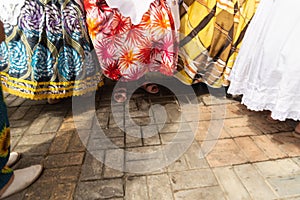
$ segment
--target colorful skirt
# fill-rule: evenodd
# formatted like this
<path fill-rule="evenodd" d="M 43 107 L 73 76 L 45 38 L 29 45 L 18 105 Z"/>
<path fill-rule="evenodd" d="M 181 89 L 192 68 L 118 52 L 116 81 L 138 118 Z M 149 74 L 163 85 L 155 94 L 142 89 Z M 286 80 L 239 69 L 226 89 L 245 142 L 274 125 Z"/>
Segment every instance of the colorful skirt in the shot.
<path fill-rule="evenodd" d="M 103 74 L 107 77 L 113 80 L 119 80 L 123 81 L 136 80 L 140 78 L 148 72 L 159 72 L 165 75 L 172 76 L 176 70 L 177 60 L 177 49 L 175 29 L 171 11 L 164 0 L 157 0 L 152 3 L 148 11 L 144 14 L 140 23 L 136 25 L 132 24 L 130 17 L 124 17 L 116 8 L 111 8 L 107 5 L 105 0 L 84 0 L 84 4 L 87 15 L 87 22 L 90 35 L 101 66 L 103 70 Z"/>
<path fill-rule="evenodd" d="M 3 84 L 3 89 L 12 94 L 22 97 L 36 100 L 48 98 L 62 98 L 74 95 L 81 95 L 96 89 L 102 82 L 101 70 L 88 35 L 87 30 L 84 11 L 82 3 L 78 0 L 52 0 L 48 1 L 36 0 L 26 0 L 20 11 L 16 26 L 5 22 L 6 41 L 1 44 L 0 53 L 0 65 L 1 77 Z"/>
<path fill-rule="evenodd" d="M 8 182 L 13 174 L 13 170 L 7 167 L 6 164 L 9 158 L 10 150 L 10 135 L 9 124 L 6 105 L 4 101 L 1 84 L 1 80 L 0 82 L 0 189 L 2 189 Z"/>
<path fill-rule="evenodd" d="M 212 0 L 184 0 L 180 5 L 180 14 L 181 18 L 180 35 L 179 68 L 176 77 L 186 84 L 191 84 L 199 82 L 203 82 L 213 87 L 229 86 L 228 78 L 234 62 L 236 58 L 247 27 L 254 14 L 259 3 L 259 0 L 246 0 L 240 1 L 236 0 L 230 1 L 220 0 L 222 1 Z"/>

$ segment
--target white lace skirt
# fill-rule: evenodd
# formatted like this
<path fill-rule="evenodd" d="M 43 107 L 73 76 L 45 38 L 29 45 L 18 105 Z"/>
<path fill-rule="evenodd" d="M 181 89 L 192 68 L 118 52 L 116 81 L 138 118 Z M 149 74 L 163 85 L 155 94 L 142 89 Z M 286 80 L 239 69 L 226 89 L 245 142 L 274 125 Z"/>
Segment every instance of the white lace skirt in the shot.
<path fill-rule="evenodd" d="M 4 23 L 8 23 L 12 25 L 16 25 L 17 23 L 17 19 L 20 13 L 20 11 L 22 7 L 24 4 L 25 0 L 9 0 L 11 1 L 4 0 L 0 0 L 0 20 Z"/>
<path fill-rule="evenodd" d="M 298 59 L 300 56 L 300 1 L 296 0 L 273 1 L 267 0 L 262 0 L 256 13 L 247 31 L 239 54 L 229 78 L 231 82 L 228 92 L 232 94 L 243 94 L 242 102 L 250 109 L 256 111 L 267 110 L 271 110 L 273 119 L 283 120 L 290 118 L 296 120 L 300 120 L 300 63 Z"/>

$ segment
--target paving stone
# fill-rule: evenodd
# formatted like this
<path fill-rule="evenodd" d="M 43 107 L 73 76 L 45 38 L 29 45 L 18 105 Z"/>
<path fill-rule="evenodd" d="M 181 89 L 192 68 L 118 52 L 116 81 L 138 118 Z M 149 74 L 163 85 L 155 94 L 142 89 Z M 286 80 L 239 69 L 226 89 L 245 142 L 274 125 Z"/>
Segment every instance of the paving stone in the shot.
<path fill-rule="evenodd" d="M 267 180 L 274 189 L 279 195 L 280 197 L 284 197 L 291 196 L 300 195 L 300 189 L 299 191 L 300 183 L 300 174 L 297 175 L 281 177 L 272 177 L 267 179 Z"/>
<path fill-rule="evenodd" d="M 141 128 L 142 127 L 132 126 L 126 126 L 125 132 L 126 136 L 130 136 L 138 138 L 141 138 L 142 137 Z"/>
<path fill-rule="evenodd" d="M 34 135 L 26 135 L 22 137 L 18 145 L 40 145 L 46 143 L 51 143 L 55 135 L 55 133 L 46 133 L 48 134 Z"/>
<path fill-rule="evenodd" d="M 13 120 L 9 119 L 11 120 L 9 120 L 10 124 L 10 128 L 26 127 L 27 127 L 33 122 L 29 119 L 15 120 Z"/>
<path fill-rule="evenodd" d="M 284 132 L 286 133 L 282 133 L 269 135 L 269 137 L 272 141 L 276 142 L 277 147 L 285 153 L 290 157 L 300 156 L 300 140 L 294 137 L 291 133 L 292 132 Z"/>
<path fill-rule="evenodd" d="M 218 140 L 216 144 L 212 150 L 206 157 L 208 162 L 211 167 L 215 167 L 226 166 L 230 165 L 246 163 L 247 159 L 244 154 L 241 150 L 232 139 L 225 139 L 223 140 Z"/>
<path fill-rule="evenodd" d="M 82 139 L 84 138 L 78 137 L 80 136 L 76 133 L 73 133 L 70 139 L 69 146 L 68 144 L 67 152 L 78 152 L 85 151 L 86 149 L 85 145 L 84 147 L 84 142 L 86 142 Z"/>
<path fill-rule="evenodd" d="M 247 157 L 248 161 L 253 162 L 268 160 L 268 158 L 260 148 L 255 144 L 251 138 L 247 137 L 241 137 L 239 138 L 234 138 L 234 140 L 245 155 Z"/>
<path fill-rule="evenodd" d="M 149 200 L 147 185 L 146 176 L 139 176 L 137 177 L 129 177 L 126 179 L 125 198 L 127 200 L 132 200 L 136 199 L 145 200 Z"/>
<path fill-rule="evenodd" d="M 138 111 L 133 111 L 129 113 L 131 115 L 128 117 L 134 118 L 145 117 L 149 117 L 151 114 L 151 112 L 149 116 L 149 110 L 136 110 Z"/>
<path fill-rule="evenodd" d="M 270 123 L 265 119 L 266 117 L 262 118 L 252 118 L 250 119 L 252 124 L 253 124 L 261 131 L 263 132 L 261 133 L 268 134 L 275 133 L 279 132 L 278 127 L 279 126 L 271 123 Z"/>
<path fill-rule="evenodd" d="M 76 187 L 76 183 L 62 183 L 57 185 L 56 185 L 52 194 L 51 195 L 50 200 L 73 200 L 73 195 Z"/>
<path fill-rule="evenodd" d="M 75 121 L 74 119 L 74 128 L 78 130 L 88 130 L 92 129 L 93 123 L 93 119 L 86 121 Z"/>
<path fill-rule="evenodd" d="M 298 164 L 299 167 L 300 165 L 300 157 L 294 157 L 296 158 L 291 158 L 294 162 Z"/>
<path fill-rule="evenodd" d="M 116 137 L 124 137 L 124 133 L 123 130 L 122 130 L 118 128 L 110 128 L 108 129 L 103 129 L 104 132 L 106 136 L 111 138 Z"/>
<path fill-rule="evenodd" d="M 250 199 L 252 199 L 251 198 L 249 194 L 239 179 L 239 178 L 235 173 L 232 167 L 222 167 L 220 168 L 214 168 L 213 171 L 219 183 L 222 187 L 224 192 L 225 192 L 227 198 L 231 200 Z"/>
<path fill-rule="evenodd" d="M 109 118 L 108 127 L 109 128 L 124 128 L 124 124 L 128 124 L 127 123 L 128 118 L 121 117 L 119 116 L 120 117 L 116 116 L 115 119 L 112 115 L 112 113 Z"/>
<path fill-rule="evenodd" d="M 163 104 L 170 103 L 174 103 L 176 99 L 175 98 L 174 96 L 165 96 L 161 97 L 151 96 L 151 97 L 150 99 L 152 104 L 158 104 L 162 103 Z"/>
<path fill-rule="evenodd" d="M 105 160 L 104 175 L 102 175 L 106 178 L 112 178 L 119 177 L 123 176 L 124 166 L 124 151 L 120 149 L 113 149 L 111 150 L 106 150 L 105 155 Z"/>
<path fill-rule="evenodd" d="M 149 198 L 152 200 L 158 200 L 165 199 L 172 200 L 173 198 L 171 186 L 169 178 L 167 174 L 160 174 L 162 175 L 157 175 L 147 176 L 147 181 L 149 192 Z"/>
<path fill-rule="evenodd" d="M 44 126 L 46 125 L 50 118 L 48 117 L 39 117 L 35 119 L 25 133 L 27 135 L 36 135 L 41 133 L 43 129 Z M 53 131 L 54 132 L 57 130 Z"/>
<path fill-rule="evenodd" d="M 36 106 L 31 106 L 29 110 L 27 111 L 26 115 L 26 119 L 31 119 L 32 121 L 38 117 L 39 117 L 39 116 L 43 111 L 44 105 L 34 105 Z"/>
<path fill-rule="evenodd" d="M 161 134 L 168 133 L 173 133 L 185 131 L 190 131 L 191 129 L 191 128 L 188 124 L 184 123 L 167 123 L 169 124 L 164 124 L 163 128 L 159 131 Z"/>
<path fill-rule="evenodd" d="M 167 122 L 183 122 L 184 120 L 184 119 L 181 112 L 179 110 L 178 106 L 175 104 L 167 104 L 163 107 L 165 107 L 165 110 L 167 114 L 168 118 Z M 158 116 L 154 116 L 157 118 L 158 118 Z M 160 119 L 159 121 L 161 121 Z"/>
<path fill-rule="evenodd" d="M 199 144 L 194 142 L 185 153 L 184 155 L 186 159 L 188 165 L 190 169 L 195 169 L 208 168 L 209 166 L 206 160 L 202 154 L 201 149 Z"/>
<path fill-rule="evenodd" d="M 242 116 L 244 116 L 243 112 L 234 104 L 227 104 L 226 107 L 226 118 L 244 117 Z M 218 106 L 214 106 L 214 108 L 218 109 Z"/>
<path fill-rule="evenodd" d="M 125 126 L 146 126 L 152 124 L 153 124 L 154 121 L 153 118 L 149 117 L 138 117 L 136 118 L 126 119 L 125 124 Z"/>
<path fill-rule="evenodd" d="M 73 114 L 73 118 L 74 122 L 89 121 L 93 120 L 94 117 L 96 113 L 95 114 L 95 110 L 85 110 L 82 112 L 77 112 Z"/>
<path fill-rule="evenodd" d="M 286 176 L 294 174 L 300 174 L 300 167 L 291 159 L 281 159 L 283 160 L 279 160 L 264 162 L 259 162 L 254 164 L 264 177 L 281 176 Z"/>
<path fill-rule="evenodd" d="M 75 134 L 71 131 L 69 132 L 58 132 L 56 136 L 51 144 L 49 151 L 49 154 L 55 154 L 64 153 L 66 152 L 69 145 L 69 143 L 73 134 Z"/>
<path fill-rule="evenodd" d="M 10 120 L 19 120 L 23 118 L 27 113 L 27 112 L 30 108 L 30 106 L 21 106 L 23 107 L 19 107 L 10 117 Z"/>
<path fill-rule="evenodd" d="M 68 123 L 63 123 L 60 128 L 59 131 L 64 132 L 62 131 L 66 132 L 69 131 L 73 131 L 77 128 L 75 128 L 75 124 L 72 122 Z"/>
<path fill-rule="evenodd" d="M 20 136 L 24 134 L 23 133 L 27 130 L 28 127 L 18 127 L 14 128 L 10 127 L 10 132 L 12 137 L 16 136 Z"/>
<path fill-rule="evenodd" d="M 234 106 L 236 106 L 240 112 L 244 114 L 245 115 L 251 116 L 252 115 L 256 115 L 259 113 L 255 111 L 252 111 L 248 109 L 247 108 L 245 105 L 238 103 L 239 104 L 234 104 Z"/>
<path fill-rule="evenodd" d="M 50 143 L 44 143 L 44 144 L 37 145 L 39 144 L 22 145 L 18 144 L 14 149 L 14 151 L 16 151 L 20 153 L 25 154 L 29 156 L 45 156 L 47 155 L 49 151 Z"/>
<path fill-rule="evenodd" d="M 73 123 L 74 122 L 73 115 L 72 113 L 68 113 L 65 117 L 64 115 L 63 123 Z"/>
<path fill-rule="evenodd" d="M 189 169 L 189 168 L 186 161 L 185 162 L 185 158 L 183 155 L 182 157 L 178 159 L 169 165 L 168 168 L 167 168 L 169 172 L 174 172 L 185 171 Z"/>
<path fill-rule="evenodd" d="M 41 133 L 57 132 L 61 125 L 63 121 L 63 117 L 51 117 L 47 122 L 42 129 Z"/>
<path fill-rule="evenodd" d="M 81 165 L 83 161 L 84 155 L 84 153 L 67 153 L 65 154 L 49 155 L 45 160 L 45 168 L 53 168 L 69 166 L 76 165 Z"/>
<path fill-rule="evenodd" d="M 8 107 L 10 107 L 8 106 L 14 102 L 12 101 L 15 101 L 18 97 L 14 95 L 8 95 L 5 97 L 5 101 Z"/>
<path fill-rule="evenodd" d="M 74 199 L 79 200 L 92 200 L 109 198 L 118 197 L 124 197 L 123 182 L 121 179 L 113 179 L 111 180 L 101 180 L 86 182 L 79 182 L 79 183 L 76 190 L 75 197 Z"/>
<path fill-rule="evenodd" d="M 166 164 L 161 161 L 161 159 L 148 159 L 146 160 L 141 160 L 127 161 L 125 164 L 127 175 L 133 176 L 138 175 L 144 175 L 159 174 L 166 173 L 167 171 L 165 167 Z"/>
<path fill-rule="evenodd" d="M 67 167 L 48 169 L 44 169 L 42 176 L 42 179 L 47 182 L 53 181 L 57 183 L 76 182 L 78 181 L 80 173 L 81 173 L 81 167 L 79 166 L 69 166 L 71 167 Z"/>
<path fill-rule="evenodd" d="M 47 104 L 47 100 L 34 100 L 26 99 L 26 101 L 21 105 L 26 106 L 36 106 L 43 105 Z"/>
<path fill-rule="evenodd" d="M 134 137 L 127 135 L 126 136 L 126 145 L 127 149 L 129 147 L 137 147 L 142 146 L 142 141 L 141 137 Z"/>
<path fill-rule="evenodd" d="M 226 130 L 232 137 L 239 137 L 246 136 L 261 135 L 262 133 L 261 131 L 254 126 L 246 126 L 242 127 L 227 127 Z"/>
<path fill-rule="evenodd" d="M 47 182 L 43 181 L 39 178 L 38 180 L 25 191 L 25 194 L 23 200 L 46 200 L 50 199 L 52 193 L 54 188 L 57 185 L 52 182 Z"/>
<path fill-rule="evenodd" d="M 103 162 L 101 161 L 104 161 L 104 151 L 95 151 L 97 152 L 92 152 L 92 154 L 88 153 L 86 155 L 84 163 L 82 167 L 80 180 L 81 179 L 83 181 L 93 180 L 102 179 L 103 175 Z"/>
<path fill-rule="evenodd" d="M 198 124 L 190 125 L 195 133 L 195 138 L 197 141 L 210 140 L 216 140 L 220 138 L 230 138 L 230 136 L 225 131 L 223 127 L 224 123 L 224 120 L 222 119 L 218 120 L 202 121 L 201 120 Z"/>
<path fill-rule="evenodd" d="M 106 128 L 108 127 L 109 119 L 109 115 L 110 115 L 109 111 L 107 112 L 100 112 L 98 109 L 96 112 L 97 117 L 97 121 L 101 127 L 106 127 Z"/>
<path fill-rule="evenodd" d="M 143 138 L 143 143 L 145 146 L 152 145 L 159 145 L 161 144 L 160 137 L 159 135 L 154 135 L 154 136 L 146 138 Z"/>
<path fill-rule="evenodd" d="M 217 97 L 210 95 L 203 95 L 202 98 L 203 103 L 206 105 L 214 105 L 227 104 L 232 102 L 232 101 L 224 97 Z M 224 90 L 224 94 L 225 96 L 225 92 Z"/>
<path fill-rule="evenodd" d="M 258 172 L 252 165 L 248 164 L 244 165 L 235 166 L 234 169 L 236 173 L 239 177 L 243 184 L 246 188 L 252 198 L 257 200 L 274 199 L 277 197 L 273 191 L 266 182 L 266 181 Z"/>
<path fill-rule="evenodd" d="M 198 122 L 201 118 L 202 120 L 201 115 L 203 114 L 197 113 L 190 113 L 184 114 L 183 112 L 184 119 L 185 121 L 190 122 L 196 122 L 194 121 Z"/>
<path fill-rule="evenodd" d="M 197 169 L 199 170 L 194 170 L 179 172 L 170 173 L 171 180 L 173 187 L 174 191 L 180 190 L 196 188 L 201 187 L 215 186 L 218 184 L 214 175 L 210 169 Z"/>
<path fill-rule="evenodd" d="M 187 145 L 193 141 L 194 139 L 194 134 L 193 132 L 183 131 L 184 132 L 170 133 L 160 134 L 161 142 L 163 144 L 169 145 L 170 144 L 187 144 Z"/>
<path fill-rule="evenodd" d="M 227 130 L 227 128 L 240 127 L 247 127 L 252 125 L 251 122 L 248 117 L 240 117 L 242 118 L 237 118 L 225 119 L 224 121 L 224 125 Z"/>
<path fill-rule="evenodd" d="M 14 150 L 15 148 L 22 136 L 20 135 L 16 136 L 11 136 L 10 142 L 11 150 Z"/>
<path fill-rule="evenodd" d="M 7 107 L 7 114 L 9 118 L 13 115 L 13 113 L 19 108 L 17 107 Z"/>
<path fill-rule="evenodd" d="M 224 105 L 208 106 L 200 106 L 200 111 L 199 120 L 207 120 L 222 119 L 226 118 L 241 117 L 240 115 L 237 115 L 227 108 L 228 105 L 222 104 Z"/>
<path fill-rule="evenodd" d="M 28 167 L 32 165 L 41 164 L 43 164 L 44 160 L 44 156 L 35 156 L 24 154 L 23 155 L 22 153 L 21 158 L 13 167 L 15 169 L 20 169 Z"/>
<path fill-rule="evenodd" d="M 268 158 L 274 159 L 287 157 L 287 154 L 286 154 L 280 150 L 277 146 L 275 141 L 273 141 L 268 137 L 265 135 L 262 135 L 258 136 L 253 136 L 251 137 L 256 144 L 265 154 Z"/>
<path fill-rule="evenodd" d="M 130 161 L 145 160 L 145 162 L 149 159 L 164 159 L 164 147 L 160 146 L 142 146 L 144 147 L 129 148 L 127 149 L 126 154 L 126 161 Z"/>
<path fill-rule="evenodd" d="M 155 125 L 151 125 L 147 126 L 142 126 L 141 129 L 144 140 L 146 138 L 149 138 L 153 136 L 158 135 L 158 133 L 157 126 Z"/>
<path fill-rule="evenodd" d="M 93 151 L 96 150 L 114 149 L 123 148 L 124 146 L 124 138 L 122 137 L 119 137 L 115 138 L 91 138 L 89 141 L 88 145 L 88 149 Z"/>
<path fill-rule="evenodd" d="M 220 187 L 218 186 L 213 186 L 211 187 L 199 188 L 188 190 L 184 190 L 176 192 L 175 193 L 175 200 L 194 200 L 198 199 L 207 200 L 217 200 L 215 199 L 221 200 L 225 200 L 224 195 Z"/>

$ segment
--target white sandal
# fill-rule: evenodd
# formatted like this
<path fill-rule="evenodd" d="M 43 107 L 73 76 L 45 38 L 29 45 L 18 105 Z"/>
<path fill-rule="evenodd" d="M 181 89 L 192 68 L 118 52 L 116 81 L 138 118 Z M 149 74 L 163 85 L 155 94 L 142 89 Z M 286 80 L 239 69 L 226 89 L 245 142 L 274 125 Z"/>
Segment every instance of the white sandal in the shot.
<path fill-rule="evenodd" d="M 43 168 L 42 165 L 34 165 L 26 168 L 20 169 L 14 171 L 14 174 L 11 179 L 7 186 L 8 187 L 3 188 L 0 195 L 0 199 L 3 199 L 14 194 L 19 192 L 23 190 L 29 186 L 34 182 L 37 180 L 37 179 L 41 174 Z"/>
<path fill-rule="evenodd" d="M 18 162 L 21 156 L 21 154 L 16 152 L 11 152 L 9 158 L 8 162 L 5 164 L 9 167 L 11 167 L 17 163 L 17 160 Z"/>

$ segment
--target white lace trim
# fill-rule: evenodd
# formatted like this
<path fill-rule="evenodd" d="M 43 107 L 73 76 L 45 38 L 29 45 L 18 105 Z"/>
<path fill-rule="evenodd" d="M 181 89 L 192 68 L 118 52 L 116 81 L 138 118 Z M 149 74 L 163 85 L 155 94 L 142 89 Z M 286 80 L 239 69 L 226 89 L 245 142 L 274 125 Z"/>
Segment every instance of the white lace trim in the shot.
<path fill-rule="evenodd" d="M 278 120 L 283 121 L 287 119 L 292 119 L 296 121 L 300 120 L 300 111 L 287 109 L 286 111 L 278 110 L 278 105 L 276 105 L 276 101 L 277 97 L 276 96 L 277 92 L 276 89 L 274 89 L 268 88 L 269 92 L 260 92 L 257 87 L 257 86 L 245 81 L 232 81 L 230 86 L 227 92 L 233 95 L 243 95 L 241 103 L 245 105 L 249 110 L 258 111 L 268 110 L 271 111 L 271 117 L 274 119 Z M 292 108 L 293 108 L 293 105 L 287 107 Z M 290 102 L 286 102 L 287 106 Z M 270 92 L 270 91 L 274 91 L 275 92 Z"/>
<path fill-rule="evenodd" d="M 3 23 L 7 23 L 11 25 L 16 25 L 18 20 L 18 16 L 20 15 L 21 9 L 23 6 L 25 2 L 25 0 L 12 0 L 6 1 L 8 0 L 0 0 L 0 19 Z"/>

